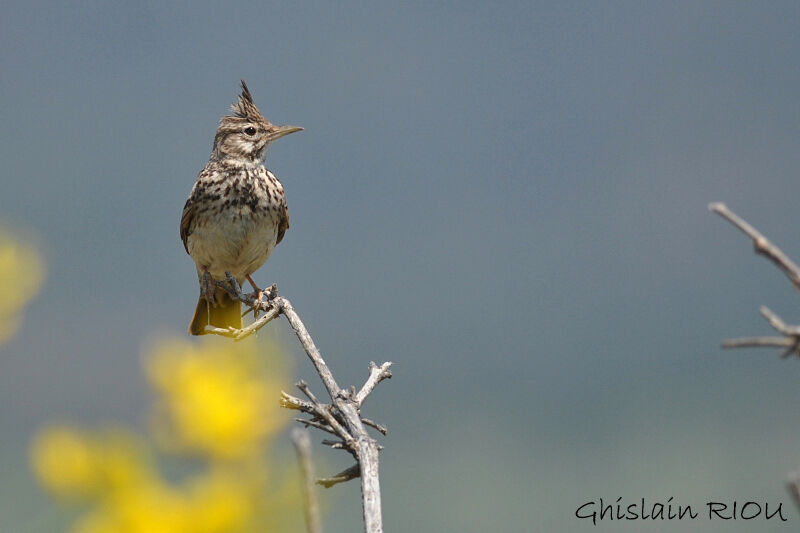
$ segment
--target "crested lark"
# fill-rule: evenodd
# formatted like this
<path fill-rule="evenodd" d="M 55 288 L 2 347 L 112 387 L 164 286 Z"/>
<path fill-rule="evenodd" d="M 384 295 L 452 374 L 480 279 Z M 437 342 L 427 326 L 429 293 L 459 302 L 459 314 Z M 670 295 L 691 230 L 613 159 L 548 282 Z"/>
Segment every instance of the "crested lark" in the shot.
<path fill-rule="evenodd" d="M 289 214 L 282 184 L 263 164 L 270 143 L 279 138 L 303 129 L 295 126 L 273 125 L 257 109 L 247 86 L 242 79 L 242 91 L 232 109 L 233 115 L 223 117 L 219 123 L 209 161 L 200 173 L 185 204 L 181 218 L 180 235 L 187 252 L 195 262 L 200 283 L 200 297 L 188 331 L 194 335 L 204 334 L 207 325 L 222 328 L 242 328 L 241 303 L 231 298 L 227 292 L 215 285 L 215 280 L 225 280 L 227 271 L 241 284 L 246 279 L 259 291 L 250 276 L 266 261 L 289 227 Z"/>

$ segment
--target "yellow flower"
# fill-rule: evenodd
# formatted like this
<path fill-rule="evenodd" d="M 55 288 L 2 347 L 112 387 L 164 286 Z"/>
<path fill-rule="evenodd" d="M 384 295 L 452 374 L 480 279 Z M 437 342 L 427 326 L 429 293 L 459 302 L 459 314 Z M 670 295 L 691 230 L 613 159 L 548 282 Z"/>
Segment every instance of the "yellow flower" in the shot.
<path fill-rule="evenodd" d="M 94 510 L 83 517 L 73 528 L 74 533 L 248 533 L 258 531 L 278 531 L 265 517 L 257 515 L 264 497 L 272 499 L 272 492 L 264 493 L 264 486 L 248 470 L 236 470 L 228 471 L 214 469 L 177 486 L 171 486 L 160 480 L 154 479 L 147 483 L 122 488 L 101 500 Z M 300 515 L 296 505 L 278 511 Z"/>
<path fill-rule="evenodd" d="M 278 400 L 284 373 L 278 366 L 279 357 L 275 347 L 251 342 L 234 343 L 218 339 L 205 339 L 199 344 L 182 341 L 167 342 L 156 348 L 146 363 L 150 380 L 162 397 L 154 418 L 157 436 L 174 449 L 206 453 L 221 459 L 240 459 L 258 452 L 265 438 L 274 433 L 284 424 L 285 417 L 280 411 Z M 264 363 L 265 357 L 261 351 L 269 353 L 268 361 L 274 368 L 268 369 Z"/>
<path fill-rule="evenodd" d="M 192 511 L 189 518 L 188 531 L 195 533 L 219 533 L 243 530 L 250 522 L 256 509 L 256 500 L 258 496 L 256 480 L 252 478 L 253 472 L 228 472 L 217 470 L 205 476 L 198 477 L 189 484 L 189 501 Z"/>
<path fill-rule="evenodd" d="M 268 467 L 266 460 L 268 441 L 284 423 L 277 399 L 284 374 L 280 364 L 280 355 L 273 345 L 205 340 L 199 344 L 177 341 L 163 342 L 147 359 L 148 375 L 158 393 L 157 434 L 176 451 L 192 452 L 206 463 L 180 481 L 167 481 L 157 469 L 147 449 L 135 433 L 119 429 L 83 431 L 64 425 L 52 426 L 41 431 L 34 441 L 31 454 L 33 468 L 41 483 L 57 496 L 85 503 L 86 511 L 71 528 L 72 533 L 248 533 L 296 530 L 299 516 L 299 490 L 293 476 L 283 480 Z"/>
<path fill-rule="evenodd" d="M 151 466 L 135 435 L 120 429 L 113 429 L 95 433 L 86 433 L 61 425 L 44 429 L 34 440 L 31 459 L 34 470 L 42 484 L 60 497 L 70 499 L 94 497 L 117 489 L 141 483 L 151 477 Z"/>
<path fill-rule="evenodd" d="M 191 514 L 191 510 L 184 495 L 177 490 L 154 480 L 148 483 L 123 488 L 117 492 L 113 493 L 90 513 L 77 522 L 73 529 L 74 533 L 193 533 L 188 524 Z"/>
<path fill-rule="evenodd" d="M 44 270 L 41 258 L 34 247 L 16 241 L 11 236 L 0 229 L 0 344 L 9 339 L 17 330 L 21 323 L 21 312 L 23 307 L 33 298 L 40 288 L 44 277 Z"/>

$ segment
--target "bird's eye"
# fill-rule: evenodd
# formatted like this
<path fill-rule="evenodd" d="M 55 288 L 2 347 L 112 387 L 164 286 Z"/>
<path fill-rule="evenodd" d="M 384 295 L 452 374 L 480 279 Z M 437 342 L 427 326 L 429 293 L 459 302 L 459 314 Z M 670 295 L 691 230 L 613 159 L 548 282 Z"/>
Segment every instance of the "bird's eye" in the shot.
<path fill-rule="evenodd" d="M 249 136 L 252 136 L 256 134 L 256 130 L 255 128 L 251 126 L 252 127 L 248 127 L 243 130 L 244 133 Z"/>

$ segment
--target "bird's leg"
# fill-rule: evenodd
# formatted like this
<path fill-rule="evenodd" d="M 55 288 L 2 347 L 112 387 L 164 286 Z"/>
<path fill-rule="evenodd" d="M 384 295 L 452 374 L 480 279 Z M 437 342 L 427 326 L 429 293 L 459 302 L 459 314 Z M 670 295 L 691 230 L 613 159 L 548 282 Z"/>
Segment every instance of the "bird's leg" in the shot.
<path fill-rule="evenodd" d="M 262 291 L 261 290 L 256 284 L 250 275 L 248 274 L 246 277 L 247 281 L 250 283 L 254 290 L 260 293 Z"/>
<path fill-rule="evenodd" d="M 263 303 L 264 304 L 268 304 L 272 296 L 276 289 L 274 285 L 269 287 L 265 289 L 260 289 L 256 284 L 249 274 L 245 276 L 247 280 L 250 283 L 254 290 L 253 296 L 256 300 L 257 304 L 254 308 L 254 314 L 256 313 L 257 309 L 261 307 Z"/>
<path fill-rule="evenodd" d="M 206 268 L 204 271 L 200 283 L 200 289 L 201 295 L 208 303 L 208 304 L 216 307 L 217 304 L 215 296 L 215 291 L 216 283 Z"/>

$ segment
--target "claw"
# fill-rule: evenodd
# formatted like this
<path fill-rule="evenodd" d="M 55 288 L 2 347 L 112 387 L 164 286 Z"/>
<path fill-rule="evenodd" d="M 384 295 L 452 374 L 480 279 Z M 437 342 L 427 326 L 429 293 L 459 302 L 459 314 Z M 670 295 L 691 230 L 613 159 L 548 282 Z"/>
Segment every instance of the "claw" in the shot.
<path fill-rule="evenodd" d="M 214 284 L 219 287 L 226 291 L 231 297 L 235 299 L 242 300 L 243 296 L 239 282 L 227 271 L 225 273 L 226 277 L 226 281 L 215 281 Z"/>
<path fill-rule="evenodd" d="M 254 307 L 253 305 L 254 318 L 257 318 L 258 311 L 269 307 L 270 301 L 272 299 L 277 295 L 277 286 L 274 284 L 264 289 L 260 289 L 249 274 L 246 278 L 255 291 L 249 295 L 249 296 L 256 300 Z"/>

